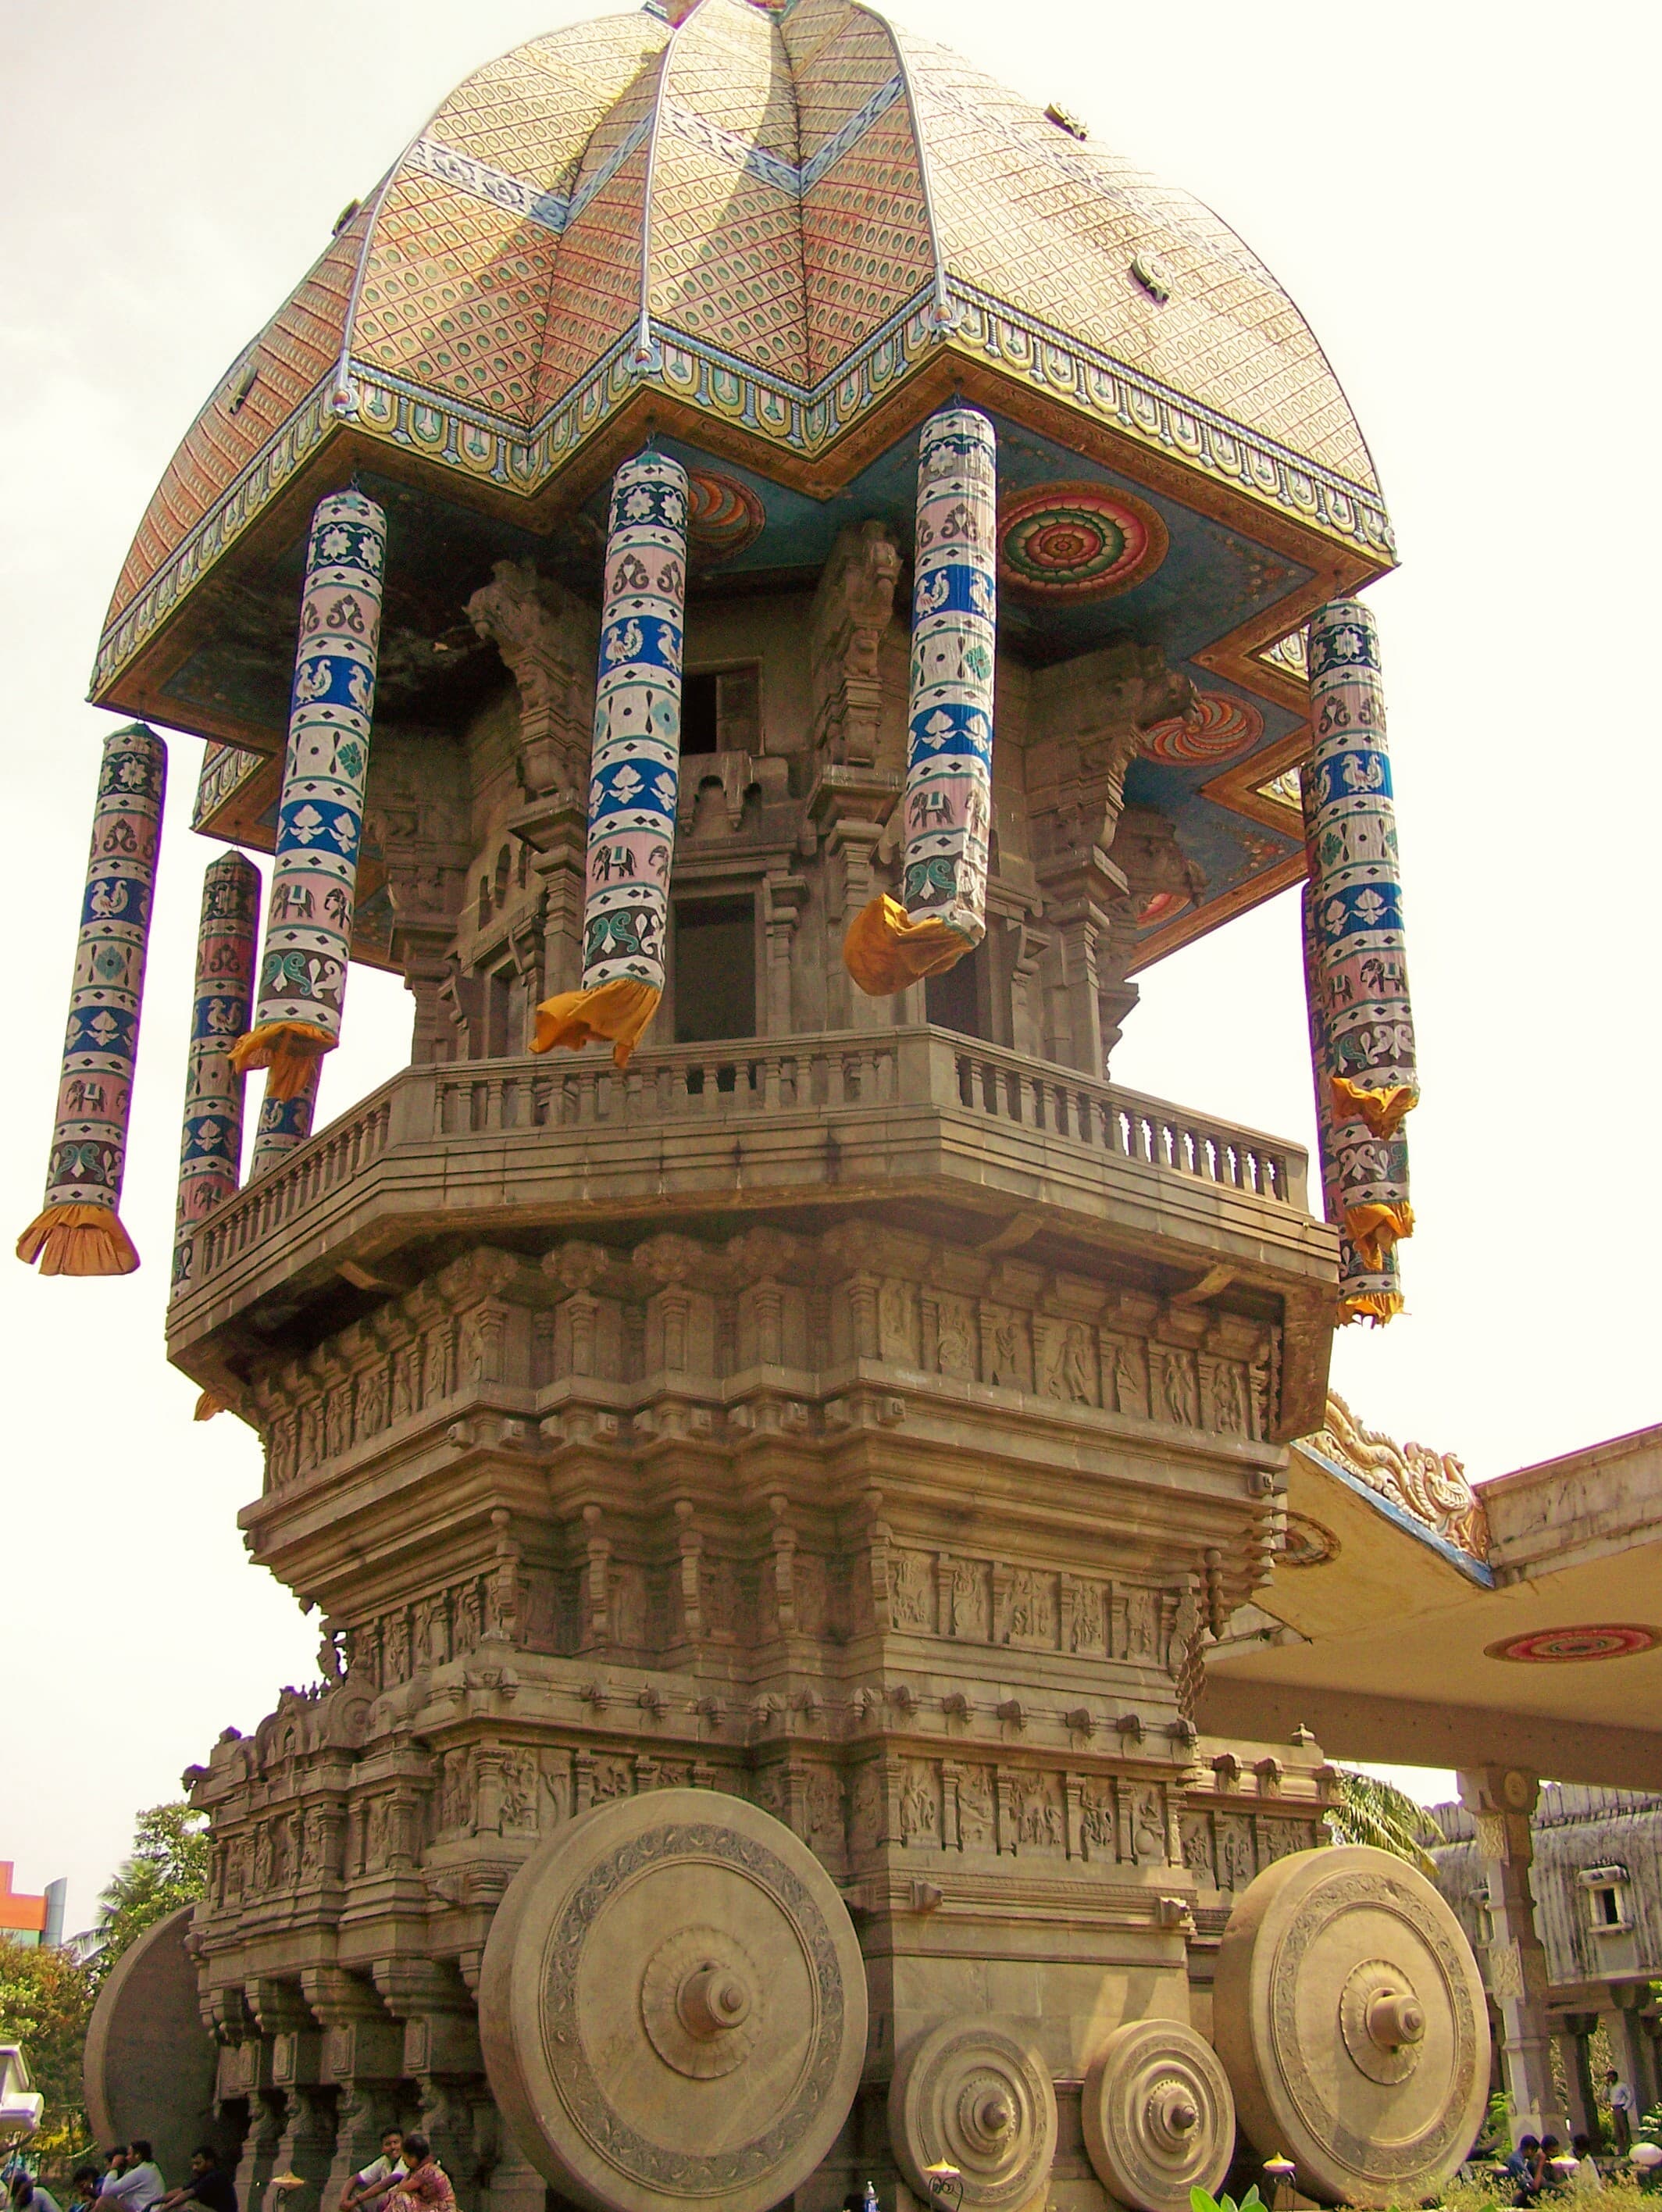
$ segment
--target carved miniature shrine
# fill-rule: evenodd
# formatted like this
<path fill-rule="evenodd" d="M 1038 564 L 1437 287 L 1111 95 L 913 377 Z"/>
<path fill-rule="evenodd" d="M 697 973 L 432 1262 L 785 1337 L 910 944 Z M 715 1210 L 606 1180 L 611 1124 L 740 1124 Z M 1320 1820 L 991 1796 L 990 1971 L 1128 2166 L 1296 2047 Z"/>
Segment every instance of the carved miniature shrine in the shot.
<path fill-rule="evenodd" d="M 1204 1650 L 1273 1573 L 1284 1534 L 1289 1441 L 1320 1428 L 1334 1324 L 1396 1311 L 1414 1076 L 1375 634 L 1357 592 L 1393 558 L 1367 449 L 1312 334 L 1259 263 L 1201 206 L 849 0 L 684 0 L 551 34 L 480 70 L 445 104 L 209 397 L 138 530 L 99 651 L 97 701 L 210 738 L 193 820 L 205 836 L 276 854 L 261 939 L 256 872 L 234 854 L 208 872 L 168 1354 L 266 1447 L 265 1491 L 242 1516 L 250 1553 L 323 1616 L 322 1678 L 191 1773 L 213 1833 L 212 1891 L 185 1931 L 245 2201 L 286 2170 L 336 2196 L 390 2120 L 422 2121 L 469 2212 L 541 2212 L 545 2190 L 608 2212 L 832 2208 L 870 2178 L 885 2206 L 961 2184 L 965 2212 L 1180 2207 L 1241 2159 L 1290 2149 L 1313 2193 L 1427 2192 L 1467 2151 L 1488 2088 L 1487 2022 L 1470 1952 L 1430 1886 L 1378 1854 L 1318 1851 L 1332 1772 L 1307 1730 L 1228 1741 L 1197 1730 Z M 1116 1086 L 1110 1055 L 1161 957 L 1305 877 L 1325 1204 L 1295 1146 Z M 21 1248 L 52 1273 L 134 1265 L 117 1208 L 164 753 L 143 725 L 110 739 L 46 1207 Z M 409 1067 L 313 1134 L 317 1068 L 340 1036 L 352 962 L 402 975 L 415 1000 Z M 266 1079 L 244 1177 L 244 1080 Z"/>

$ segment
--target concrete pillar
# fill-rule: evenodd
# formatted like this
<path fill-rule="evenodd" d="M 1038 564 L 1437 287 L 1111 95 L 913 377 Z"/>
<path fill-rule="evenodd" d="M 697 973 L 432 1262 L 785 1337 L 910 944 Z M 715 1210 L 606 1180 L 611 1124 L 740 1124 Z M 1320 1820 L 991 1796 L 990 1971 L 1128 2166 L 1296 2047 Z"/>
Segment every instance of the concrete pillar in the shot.
<path fill-rule="evenodd" d="M 1565 2014 L 1555 2033 L 1563 2062 L 1568 2093 L 1568 2118 L 1572 2134 L 1585 2133 L 1597 2147 L 1602 2145 L 1604 2135 L 1594 2085 L 1589 2039 L 1597 2025 L 1597 2015 L 1591 2014 Z"/>
<path fill-rule="evenodd" d="M 1517 1768 L 1486 1767 L 1459 1774 L 1460 1802 L 1475 1815 L 1477 1852 L 1489 1890 L 1491 1937 L 1486 1948 L 1485 1979 L 1501 2021 L 1503 2069 L 1512 2106 L 1510 2123 L 1515 2142 L 1524 2133 L 1568 2135 L 1568 2119 L 1559 2107 L 1551 2073 L 1545 1955 L 1536 1925 L 1530 1874 L 1533 1848 L 1530 1821 L 1538 1795 L 1538 1776 Z"/>

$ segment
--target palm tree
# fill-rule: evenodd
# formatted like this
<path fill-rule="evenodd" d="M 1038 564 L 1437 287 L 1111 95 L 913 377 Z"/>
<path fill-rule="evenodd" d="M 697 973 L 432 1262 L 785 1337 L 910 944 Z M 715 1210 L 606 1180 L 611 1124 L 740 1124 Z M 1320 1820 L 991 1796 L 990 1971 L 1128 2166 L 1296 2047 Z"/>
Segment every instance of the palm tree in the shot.
<path fill-rule="evenodd" d="M 1325 1817 L 1332 1840 L 1337 1844 L 1368 1844 L 1403 1858 L 1429 1877 L 1436 1869 L 1424 1845 L 1445 1842 L 1442 1832 L 1428 1810 L 1391 1783 L 1350 1769 L 1340 1768 L 1331 1802 Z"/>

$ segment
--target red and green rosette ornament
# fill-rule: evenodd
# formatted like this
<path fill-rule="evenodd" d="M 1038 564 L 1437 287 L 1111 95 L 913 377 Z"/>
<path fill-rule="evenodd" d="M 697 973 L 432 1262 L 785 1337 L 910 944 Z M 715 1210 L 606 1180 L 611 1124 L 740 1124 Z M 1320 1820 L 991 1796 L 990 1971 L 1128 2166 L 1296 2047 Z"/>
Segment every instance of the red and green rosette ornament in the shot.
<path fill-rule="evenodd" d="M 147 726 L 136 723 L 108 736 L 103 746 L 44 1206 L 17 1242 L 17 1256 L 50 1275 L 106 1275 L 134 1272 L 140 1260 L 119 1215 L 166 781 L 167 747 Z"/>

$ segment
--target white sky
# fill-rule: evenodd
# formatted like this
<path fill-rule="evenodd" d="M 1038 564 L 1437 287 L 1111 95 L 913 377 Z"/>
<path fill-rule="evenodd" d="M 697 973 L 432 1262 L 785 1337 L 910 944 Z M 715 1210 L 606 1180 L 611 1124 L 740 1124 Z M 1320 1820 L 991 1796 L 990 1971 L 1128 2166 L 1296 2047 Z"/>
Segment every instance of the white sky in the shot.
<path fill-rule="evenodd" d="M 1323 340 L 1373 445 L 1406 565 L 1373 593 L 1384 630 L 1424 1097 L 1410 1124 L 1419 1232 L 1405 1253 L 1410 1312 L 1387 1331 L 1342 1338 L 1334 1382 L 1374 1425 L 1462 1453 L 1478 1479 L 1659 1418 L 1651 1254 L 1657 1231 L 1656 740 L 1657 441 L 1645 428 L 1653 379 L 1655 10 L 1608 1 L 1573 9 L 1410 0 L 1362 10 L 1318 0 L 1195 0 L 1155 9 L 1074 0 L 896 0 L 896 13 L 1042 102 L 1059 97 L 1103 137 L 1216 206 L 1277 272 Z M 45 1158 L 101 717 L 82 702 L 107 595 L 152 487 L 213 383 L 449 88 L 496 52 L 597 8 L 539 0 L 244 9 L 204 0 L 84 0 L 74 9 L 11 8 L 0 22 L 9 180 L 0 326 L 0 670 L 12 958 L 0 1158 L 8 1237 L 35 1212 Z M 258 1489 L 258 1448 L 233 1419 L 192 1426 L 194 1387 L 165 1366 L 161 1346 L 191 957 L 205 846 L 185 830 L 200 747 L 177 740 L 124 1213 L 147 1265 L 124 1282 L 45 1283 L 0 1260 L 6 1393 L 3 1856 L 27 1889 L 68 1873 L 70 1927 L 85 1926 L 138 1808 L 167 1796 L 227 1722 L 248 1728 L 312 1667 L 315 1627 L 240 1551 L 234 1514 Z M 1114 1072 L 1137 1088 L 1313 1141 L 1295 899 L 1289 894 L 1149 975 Z M 323 1107 L 336 1113 L 407 1057 L 409 1002 L 394 981 L 357 970 Z"/>

